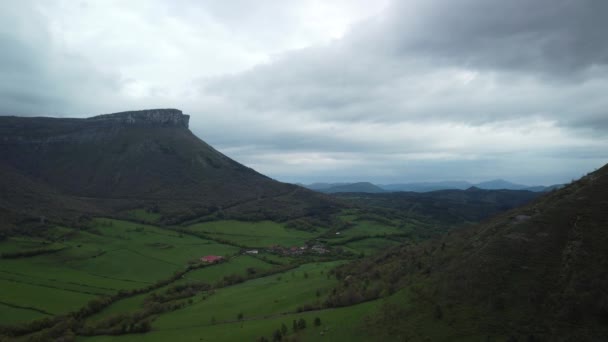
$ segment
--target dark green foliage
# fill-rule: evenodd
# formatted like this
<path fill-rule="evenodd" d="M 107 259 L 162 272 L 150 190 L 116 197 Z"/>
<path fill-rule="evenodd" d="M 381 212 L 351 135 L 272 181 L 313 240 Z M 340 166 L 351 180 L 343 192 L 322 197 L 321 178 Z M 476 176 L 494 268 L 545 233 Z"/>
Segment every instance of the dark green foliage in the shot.
<path fill-rule="evenodd" d="M 435 319 L 440 320 L 443 318 L 443 313 L 442 309 L 440 305 L 436 305 L 434 311 L 434 317 Z"/>
<path fill-rule="evenodd" d="M 317 316 L 314 320 L 314 326 L 320 326 L 321 324 L 321 319 L 318 317 Z"/>
<path fill-rule="evenodd" d="M 386 217 L 398 217 L 406 213 L 409 217 L 416 218 L 426 222 L 453 226 L 473 222 L 477 222 L 502 212 L 523 205 L 543 194 L 521 190 L 486 190 L 477 189 L 473 190 L 446 190 L 423 193 L 405 192 L 400 192 L 376 194 L 334 194 L 338 198 L 347 200 L 364 208 L 374 207 L 381 211 L 376 212 L 372 211 L 361 218 L 388 224 Z"/>
<path fill-rule="evenodd" d="M 499 336 L 498 340 L 591 340 L 603 340 L 608 334 L 608 327 L 605 323 L 608 281 L 608 235 L 605 230 L 608 225 L 608 165 L 559 190 L 547 194 L 526 206 L 497 216 L 479 225 L 451 231 L 446 235 L 420 243 L 396 247 L 376 256 L 365 258 L 337 268 L 332 273 L 340 282 L 326 300 L 326 306 L 342 306 L 398 293 L 408 299 L 408 305 L 385 305 L 381 314 L 373 318 L 370 328 L 381 332 L 391 325 L 394 333 L 412 339 L 422 335 L 433 334 L 446 341 L 467 334 L 492 337 Z"/>
<path fill-rule="evenodd" d="M 300 318 L 299 320 L 298 318 L 297 324 L 298 330 L 301 330 L 306 328 L 306 320 L 304 318 Z"/>
<path fill-rule="evenodd" d="M 0 258 L 7 259 L 11 259 L 31 257 L 39 255 L 46 254 L 56 253 L 68 248 L 70 247 L 63 247 L 59 248 L 43 248 L 16 252 L 10 253 L 1 253 Z"/>
<path fill-rule="evenodd" d="M 278 342 L 282 341 L 282 336 L 283 338 L 282 332 L 279 330 L 275 330 L 273 334 L 273 339 L 272 337 L 273 342 Z"/>

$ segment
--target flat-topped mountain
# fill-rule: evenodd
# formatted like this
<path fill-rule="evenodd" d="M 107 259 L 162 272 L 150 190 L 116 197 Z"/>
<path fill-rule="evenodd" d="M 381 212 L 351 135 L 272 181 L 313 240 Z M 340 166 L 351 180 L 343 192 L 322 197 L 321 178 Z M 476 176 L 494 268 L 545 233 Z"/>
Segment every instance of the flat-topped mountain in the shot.
<path fill-rule="evenodd" d="M 100 123 L 119 124 L 150 126 L 171 126 L 188 128 L 189 120 L 189 115 L 182 114 L 182 111 L 175 109 L 153 109 L 151 110 L 131 111 L 95 116 L 87 119 L 87 121 Z"/>
<path fill-rule="evenodd" d="M 27 213 L 51 215 L 58 208 L 92 211 L 120 210 L 136 206 L 158 206 L 166 210 L 183 212 L 190 216 L 218 211 L 241 211 L 236 207 L 271 215 L 284 216 L 304 208 L 323 206 L 328 203 L 324 196 L 294 185 L 277 182 L 227 157 L 195 136 L 188 128 L 189 116 L 176 109 L 155 109 L 102 115 L 84 119 L 32 117 L 0 117 L 0 183 L 4 190 L 0 195 L 0 204 L 14 211 L 23 211 L 26 206 L 32 208 Z M 59 195 L 81 204 L 62 205 L 67 201 L 53 201 Z M 49 197 L 48 201 L 41 204 L 41 199 Z M 7 197 L 10 189 L 13 197 Z"/>

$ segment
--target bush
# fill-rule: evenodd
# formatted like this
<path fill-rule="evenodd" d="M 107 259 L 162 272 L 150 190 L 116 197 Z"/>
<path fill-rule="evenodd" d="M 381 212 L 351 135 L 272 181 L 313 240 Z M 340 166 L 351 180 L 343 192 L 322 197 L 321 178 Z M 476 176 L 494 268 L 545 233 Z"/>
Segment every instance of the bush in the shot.
<path fill-rule="evenodd" d="M 318 317 L 317 316 L 314 320 L 314 325 L 316 326 L 320 326 L 321 324 L 321 319 Z"/>

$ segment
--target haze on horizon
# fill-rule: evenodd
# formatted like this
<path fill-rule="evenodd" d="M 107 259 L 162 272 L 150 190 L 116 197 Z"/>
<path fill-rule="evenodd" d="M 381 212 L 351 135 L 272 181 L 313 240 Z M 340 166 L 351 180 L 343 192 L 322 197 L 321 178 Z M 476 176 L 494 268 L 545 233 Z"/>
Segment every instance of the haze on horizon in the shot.
<path fill-rule="evenodd" d="M 0 74 L 0 115 L 79 117 L 134 109 L 175 107 L 191 115 L 191 128 L 199 137 L 236 160 L 278 180 L 301 183 L 370 181 L 379 184 L 451 180 L 482 181 L 499 178 L 528 185 L 546 185 L 567 182 L 608 163 L 608 24 L 608 2 L 601 0 L 460 0 L 349 1 L 191 0 L 165 1 L 157 0 L 109 1 L 29 0 L 0 2 Z"/>

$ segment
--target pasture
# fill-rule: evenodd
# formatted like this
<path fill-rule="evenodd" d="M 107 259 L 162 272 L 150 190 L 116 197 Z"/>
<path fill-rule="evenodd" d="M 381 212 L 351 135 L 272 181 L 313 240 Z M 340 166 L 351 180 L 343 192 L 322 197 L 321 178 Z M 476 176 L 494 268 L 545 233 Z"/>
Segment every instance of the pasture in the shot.
<path fill-rule="evenodd" d="M 322 332 L 326 336 L 332 336 L 330 325 L 338 326 L 362 317 L 365 306 L 307 312 L 299 312 L 322 307 L 324 299 L 338 282 L 329 273 L 337 265 L 344 262 L 337 253 L 333 257 L 335 261 L 315 262 L 321 255 L 285 255 L 268 253 L 266 246 L 302 246 L 308 243 L 317 244 L 323 232 L 314 233 L 286 228 L 284 224 L 267 221 L 258 222 L 222 221 L 201 223 L 178 229 L 167 229 L 148 224 L 96 217 L 84 228 L 54 227 L 37 236 L 12 237 L 0 242 L 0 253 L 11 253 L 11 258 L 1 259 L 0 268 L 0 319 L 5 326 L 80 310 L 95 298 L 112 296 L 119 292 L 147 288 L 184 270 L 205 255 L 220 255 L 226 257 L 224 262 L 189 271 L 167 284 L 120 298 L 84 320 L 86 326 L 94 327 L 119 315 L 133 315 L 147 311 L 151 294 L 160 295 L 173 288 L 204 283 L 213 286 L 211 290 L 169 300 L 170 305 L 182 303 L 180 307 L 147 317 L 151 320 L 151 333 L 116 336 L 78 337 L 82 341 L 133 340 L 159 341 L 168 339 L 200 341 L 200 337 L 210 341 L 250 340 L 263 336 L 269 337 L 283 322 L 291 328 L 292 320 L 304 317 L 310 320 L 308 330 L 297 332 L 298 337 L 307 340 Z M 342 248 L 351 252 L 370 254 L 396 242 L 379 237 L 348 241 L 353 237 L 397 233 L 397 228 L 369 221 L 356 221 L 355 226 L 342 232 L 343 236 L 331 238 L 332 243 L 343 241 Z M 155 218 L 142 211 L 135 211 L 138 221 L 152 222 Z M 312 320 L 318 316 L 327 324 L 321 328 L 312 326 Z M 243 254 L 244 250 L 238 246 L 259 249 L 259 254 L 251 255 Z M 266 276 L 267 272 L 276 272 L 290 264 L 293 268 Z M 353 333 L 351 341 L 360 336 Z M 43 250 L 39 255 L 31 252 Z"/>
<path fill-rule="evenodd" d="M 193 231 L 207 234 L 211 237 L 230 241 L 236 244 L 251 247 L 263 248 L 271 245 L 294 246 L 300 246 L 309 240 L 315 237 L 313 233 L 286 228 L 283 224 L 270 221 L 252 222 L 247 222 L 228 220 L 217 221 L 201 223 L 190 226 L 187 228 Z"/>

